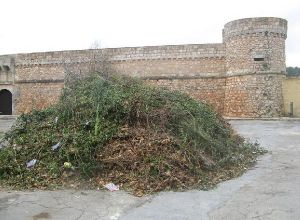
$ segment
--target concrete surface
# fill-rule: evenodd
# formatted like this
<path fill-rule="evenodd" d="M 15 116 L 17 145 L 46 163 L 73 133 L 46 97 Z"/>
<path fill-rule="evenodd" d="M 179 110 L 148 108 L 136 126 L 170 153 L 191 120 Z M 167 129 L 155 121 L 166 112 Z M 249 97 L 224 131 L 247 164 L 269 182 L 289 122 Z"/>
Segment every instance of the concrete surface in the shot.
<path fill-rule="evenodd" d="M 0 115 L 0 133 L 4 133 L 5 132 L 11 127 L 15 120 L 17 116 L 6 116 Z"/>
<path fill-rule="evenodd" d="M 239 121 L 231 122 L 238 132 L 246 137 L 256 140 L 271 152 L 261 157 L 255 167 L 250 170 L 240 177 L 220 184 L 216 189 L 208 191 L 165 192 L 150 196 L 139 198 L 134 197 L 124 192 L 84 191 L 57 191 L 51 192 L 47 191 L 25 192 L 0 192 L 0 220 L 47 219 L 112 219 L 120 219 L 124 220 L 133 219 L 164 219 L 200 219 L 223 220 L 248 219 L 279 220 L 300 219 L 300 121 Z"/>
<path fill-rule="evenodd" d="M 3 137 L 5 132 L 12 126 L 17 117 L 18 116 L 6 116 L 0 115 L 0 142 L 2 138 Z M 0 147 L 1 149 L 1 144 Z"/>

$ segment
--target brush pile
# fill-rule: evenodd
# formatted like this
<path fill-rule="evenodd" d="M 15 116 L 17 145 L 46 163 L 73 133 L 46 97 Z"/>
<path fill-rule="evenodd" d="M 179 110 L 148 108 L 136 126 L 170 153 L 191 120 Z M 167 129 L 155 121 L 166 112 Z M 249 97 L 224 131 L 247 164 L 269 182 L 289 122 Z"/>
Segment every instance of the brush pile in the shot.
<path fill-rule="evenodd" d="M 51 189 L 64 187 L 87 188 L 100 188 L 111 182 L 136 195 L 142 195 L 163 190 L 183 190 L 193 188 L 205 189 L 213 186 L 219 182 L 240 175 L 246 168 L 250 166 L 263 151 L 255 144 L 245 142 L 243 138 L 235 134 L 229 124 L 225 121 L 207 105 L 196 101 L 186 95 L 177 92 L 164 89 L 151 87 L 138 80 L 127 77 L 115 76 L 104 77 L 98 74 L 94 74 L 83 80 L 78 80 L 67 84 L 63 91 L 58 104 L 49 108 L 21 115 L 14 126 L 5 136 L 3 141 L 9 144 L 0 150 L 0 185 L 17 189 Z"/>

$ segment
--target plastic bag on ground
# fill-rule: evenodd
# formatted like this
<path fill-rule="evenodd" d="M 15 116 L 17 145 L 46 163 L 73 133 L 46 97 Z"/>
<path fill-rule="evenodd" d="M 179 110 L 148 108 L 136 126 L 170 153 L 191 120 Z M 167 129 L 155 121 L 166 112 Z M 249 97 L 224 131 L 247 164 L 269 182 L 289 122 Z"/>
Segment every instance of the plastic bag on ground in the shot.
<path fill-rule="evenodd" d="M 32 167 L 36 164 L 37 160 L 35 159 L 34 159 L 30 160 L 30 161 L 26 163 L 27 168 L 31 168 Z"/>
<path fill-rule="evenodd" d="M 59 147 L 60 149 L 61 143 L 59 141 L 58 143 L 54 145 L 51 147 L 53 151 L 58 149 Z"/>
<path fill-rule="evenodd" d="M 109 191 L 113 192 L 114 191 L 118 191 L 119 190 L 119 186 L 116 185 L 112 183 L 109 183 L 103 186 L 109 190 Z"/>

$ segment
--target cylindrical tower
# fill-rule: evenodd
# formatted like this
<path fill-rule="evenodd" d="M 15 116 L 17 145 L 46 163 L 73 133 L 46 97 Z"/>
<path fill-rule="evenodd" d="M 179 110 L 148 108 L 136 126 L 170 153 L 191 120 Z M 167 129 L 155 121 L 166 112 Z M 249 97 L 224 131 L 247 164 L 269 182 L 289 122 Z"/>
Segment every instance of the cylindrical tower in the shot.
<path fill-rule="evenodd" d="M 285 41 L 287 34 L 287 21 L 280 18 L 264 17 L 258 18 L 249 18 L 237 20 L 225 24 L 223 31 L 223 40 L 226 50 L 226 66 L 227 76 L 225 90 L 225 98 L 224 115 L 232 117 L 273 117 L 280 116 L 282 112 L 282 92 L 281 83 L 286 70 L 285 63 Z"/>

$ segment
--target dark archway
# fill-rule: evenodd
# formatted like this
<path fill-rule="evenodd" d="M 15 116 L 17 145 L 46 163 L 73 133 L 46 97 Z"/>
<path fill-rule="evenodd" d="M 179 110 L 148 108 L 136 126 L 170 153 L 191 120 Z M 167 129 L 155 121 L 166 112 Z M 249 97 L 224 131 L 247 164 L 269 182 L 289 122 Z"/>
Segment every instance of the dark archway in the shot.
<path fill-rule="evenodd" d="M 9 90 L 3 89 L 4 90 L 0 90 L 0 115 L 12 115 L 12 94 Z"/>

